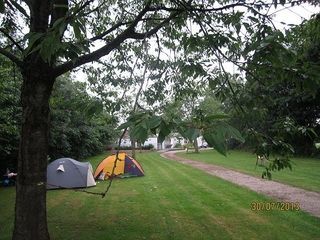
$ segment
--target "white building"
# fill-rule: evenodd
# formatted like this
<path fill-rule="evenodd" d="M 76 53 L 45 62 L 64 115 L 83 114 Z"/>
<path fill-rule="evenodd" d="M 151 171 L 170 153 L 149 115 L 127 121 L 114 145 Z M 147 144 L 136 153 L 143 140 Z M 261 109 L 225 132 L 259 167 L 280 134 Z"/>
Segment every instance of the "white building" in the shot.
<path fill-rule="evenodd" d="M 185 139 L 178 134 L 172 134 L 172 136 L 169 136 L 161 143 L 158 142 L 157 136 L 154 135 L 149 137 L 142 145 L 143 146 L 147 146 L 151 143 L 154 147 L 154 149 L 161 150 L 161 149 L 178 148 L 188 143 L 188 140 Z M 128 135 L 125 135 L 121 142 L 121 146 L 124 147 L 131 147 L 131 141 Z M 197 139 L 198 145 L 199 147 L 203 146 L 207 146 L 207 144 L 203 138 L 204 137 L 198 137 Z"/>

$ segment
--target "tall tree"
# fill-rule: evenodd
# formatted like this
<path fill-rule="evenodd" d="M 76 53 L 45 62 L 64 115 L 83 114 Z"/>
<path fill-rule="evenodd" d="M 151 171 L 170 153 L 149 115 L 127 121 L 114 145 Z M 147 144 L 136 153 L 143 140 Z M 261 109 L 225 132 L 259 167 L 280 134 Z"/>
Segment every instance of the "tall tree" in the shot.
<path fill-rule="evenodd" d="M 107 55 L 112 56 L 112 51 L 126 44 L 130 47 L 136 41 L 156 36 L 161 33 L 160 42 L 173 49 L 182 47 L 180 42 L 190 40 L 187 46 L 196 50 L 196 44 L 203 44 L 208 48 L 219 49 L 221 56 L 229 48 L 230 57 L 237 52 L 236 48 L 243 40 L 234 37 L 235 32 L 239 33 L 242 21 L 252 23 L 269 19 L 267 12 L 261 13 L 271 5 L 258 1 L 245 1 L 223 0 L 217 1 L 187 0 L 156 0 L 109 1 L 101 0 L 96 1 L 90 0 L 0 0 L 0 22 L 1 42 L 0 53 L 8 58 L 19 67 L 23 80 L 21 92 L 22 112 L 22 125 L 18 164 L 18 176 L 16 192 L 15 222 L 14 226 L 13 239 L 49 239 L 46 214 L 46 161 L 48 150 L 49 112 L 49 100 L 54 83 L 57 77 L 82 65 L 99 59 Z M 202 31 L 188 29 L 190 21 L 194 24 L 199 25 Z M 274 0 L 272 4 L 285 3 L 285 0 Z M 206 32 L 205 41 L 199 41 Z M 288 0 L 288 2 L 300 2 Z M 245 7 L 248 11 L 244 12 Z"/>
<path fill-rule="evenodd" d="M 54 87 L 50 102 L 51 111 L 49 151 L 48 155 L 53 159 L 60 157 L 70 156 L 76 159 L 81 159 L 96 154 L 105 150 L 107 145 L 113 142 L 116 136 L 115 125 L 115 119 L 110 116 L 104 109 L 101 100 L 88 94 L 86 88 L 86 83 L 72 81 L 71 77 L 63 76 L 58 79 Z"/>
<path fill-rule="evenodd" d="M 252 109 L 244 117 L 251 122 L 251 126 L 245 126 L 248 128 L 253 128 L 266 136 L 263 141 L 269 146 L 273 145 L 272 141 L 277 139 L 290 144 L 294 147 L 295 153 L 300 154 L 310 155 L 315 148 L 313 143 L 319 135 L 319 126 L 318 121 L 320 114 L 318 101 L 320 92 L 319 83 L 319 63 L 320 57 L 319 44 L 320 15 L 315 15 L 309 21 L 305 21 L 300 25 L 285 33 L 270 31 L 268 35 L 256 50 L 249 62 L 248 67 L 253 75 L 247 75 L 246 81 L 242 88 L 238 88 L 239 98 L 241 105 L 247 109 Z M 236 121 L 244 122 L 239 120 L 238 114 Z M 271 30 L 266 29 L 266 32 Z"/>

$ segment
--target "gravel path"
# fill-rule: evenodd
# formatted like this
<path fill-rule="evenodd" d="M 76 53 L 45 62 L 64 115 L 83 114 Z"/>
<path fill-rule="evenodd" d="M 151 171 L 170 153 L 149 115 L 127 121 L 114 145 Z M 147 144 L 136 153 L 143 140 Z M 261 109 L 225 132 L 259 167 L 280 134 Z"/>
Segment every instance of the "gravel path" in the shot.
<path fill-rule="evenodd" d="M 266 195 L 283 202 L 299 202 L 301 209 L 311 214 L 320 218 L 320 193 L 309 191 L 302 189 L 290 186 L 280 183 L 251 176 L 219 166 L 205 163 L 197 161 L 191 160 L 176 155 L 174 154 L 180 151 L 170 151 L 161 153 L 161 156 L 168 159 L 173 160 L 189 165 L 193 167 L 204 171 L 210 174 L 231 182 L 238 185 L 246 187 L 256 192 Z"/>

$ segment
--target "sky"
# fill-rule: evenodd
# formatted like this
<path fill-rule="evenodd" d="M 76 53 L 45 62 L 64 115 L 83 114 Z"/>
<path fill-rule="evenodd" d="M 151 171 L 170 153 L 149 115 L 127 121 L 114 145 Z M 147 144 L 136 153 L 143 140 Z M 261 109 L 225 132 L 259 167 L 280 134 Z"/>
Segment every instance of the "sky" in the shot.
<path fill-rule="evenodd" d="M 310 19 L 311 15 L 320 12 L 320 7 L 311 6 L 307 4 L 303 4 L 303 5 L 291 7 L 289 8 L 279 7 L 275 10 L 274 8 L 270 10 L 270 13 L 275 13 L 274 20 L 275 25 L 280 28 L 284 26 L 282 23 L 291 24 L 296 24 L 294 25 L 300 24 L 303 20 L 308 19 Z"/>

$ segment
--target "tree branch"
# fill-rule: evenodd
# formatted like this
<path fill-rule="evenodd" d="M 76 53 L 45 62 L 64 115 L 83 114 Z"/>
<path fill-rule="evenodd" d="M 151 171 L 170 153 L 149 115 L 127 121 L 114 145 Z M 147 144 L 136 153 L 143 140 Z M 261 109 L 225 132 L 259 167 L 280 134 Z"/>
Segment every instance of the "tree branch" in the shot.
<path fill-rule="evenodd" d="M 1 54 L 8 58 L 13 62 L 19 67 L 22 67 L 23 66 L 23 62 L 17 57 L 11 53 L 6 50 L 2 48 L 0 48 L 0 54 Z"/>
<path fill-rule="evenodd" d="M 135 27 L 146 13 L 150 10 L 150 7 L 151 1 L 149 0 L 146 5 L 143 9 L 136 17 L 133 21 L 131 25 L 129 27 L 130 29 L 134 29 Z"/>
<path fill-rule="evenodd" d="M 103 1 L 101 4 L 96 7 L 92 9 L 87 12 L 82 12 L 84 13 L 80 16 L 84 17 L 89 15 L 94 12 L 95 12 L 99 9 L 103 7 L 102 6 L 106 4 L 106 1 Z"/>
<path fill-rule="evenodd" d="M 265 84 L 258 79 L 253 73 L 246 68 L 244 67 L 236 61 L 225 55 L 222 50 L 218 47 L 214 46 L 214 50 L 212 46 L 208 47 L 214 52 L 216 51 L 225 59 L 229 61 L 235 65 L 240 69 L 244 71 L 254 79 L 258 81 L 258 82 L 264 86 Z M 201 31 L 205 34 L 203 35 L 209 35 L 208 33 L 203 26 L 202 22 L 201 22 L 197 20 L 196 21 L 200 27 Z M 213 31 L 215 30 L 210 24 L 205 22 L 211 29 Z M 197 16 L 197 14 L 194 15 Z M 266 17 L 265 14 L 264 16 Z M 217 56 L 216 53 L 215 55 Z"/>
<path fill-rule="evenodd" d="M 133 22 L 119 22 L 117 23 L 104 32 L 89 39 L 90 42 L 102 39 L 103 38 L 107 35 L 115 30 L 120 27 L 123 26 L 130 24 L 133 24 Z M 141 18 L 140 21 L 156 20 L 160 21 L 160 20 L 164 21 L 168 18 L 160 18 L 156 19 L 154 18 Z"/>
<path fill-rule="evenodd" d="M 54 0 L 56 1 L 52 1 L 51 18 L 50 27 L 52 27 L 57 20 L 61 18 L 63 18 L 67 16 L 68 8 L 68 0 Z M 64 33 L 60 34 L 63 35 L 63 34 Z"/>
<path fill-rule="evenodd" d="M 132 32 L 130 39 L 131 38 L 138 39 L 142 39 L 147 38 L 156 33 L 157 31 L 168 23 L 175 17 L 180 13 L 181 13 L 181 9 L 180 11 L 175 12 L 170 15 L 170 16 L 160 23 L 157 26 L 150 30 L 146 32 L 142 33 Z"/>
<path fill-rule="evenodd" d="M 142 78 L 139 89 L 136 96 L 135 101 L 133 108 L 133 112 L 135 112 L 138 105 L 139 107 L 139 104 L 138 103 L 141 92 L 146 79 L 146 75 L 148 66 L 147 63 L 148 65 L 147 56 L 148 58 L 147 45 L 145 38 L 143 42 L 145 54 L 145 66 Z M 134 74 L 133 72 L 135 71 L 132 71 L 132 74 Z"/>
<path fill-rule="evenodd" d="M 75 17 L 75 16 L 83 10 L 93 2 L 95 0 L 87 0 L 83 5 L 78 8 L 80 9 L 76 9 L 78 10 L 74 12 L 70 17 L 71 18 Z"/>
<path fill-rule="evenodd" d="M 8 2 L 9 2 L 21 13 L 25 16 L 27 20 L 30 20 L 30 17 L 22 6 L 13 0 L 8 0 Z"/>
<path fill-rule="evenodd" d="M 23 49 L 10 35 L 2 28 L 0 28 L 0 32 L 1 32 L 16 46 L 22 53 Z"/>
<path fill-rule="evenodd" d="M 56 67 L 54 70 L 54 74 L 56 77 L 73 69 L 89 62 L 95 61 L 104 56 L 109 54 L 112 50 L 116 48 L 124 41 L 129 38 L 129 34 L 128 29 L 116 37 L 116 38 L 106 45 L 93 52 L 83 55 L 72 61 L 69 61 Z"/>
<path fill-rule="evenodd" d="M 164 10 L 170 12 L 175 11 L 173 12 L 184 10 L 200 12 L 204 13 L 207 12 L 221 11 L 226 9 L 233 8 L 239 6 L 243 6 L 246 4 L 244 3 L 239 1 L 239 2 L 232 4 L 226 5 L 222 7 L 214 8 L 200 8 L 192 7 L 192 5 L 191 4 L 187 6 L 187 5 L 180 3 L 183 7 L 184 9 L 177 7 L 167 7 L 163 5 L 161 5 L 153 7 L 150 8 L 150 11 L 155 11 Z"/>
<path fill-rule="evenodd" d="M 95 41 L 101 39 L 107 35 L 108 34 L 115 30 L 121 26 L 122 26 L 132 23 L 130 22 L 119 22 L 117 23 L 113 26 L 104 32 L 89 39 L 90 42 Z"/>
<path fill-rule="evenodd" d="M 239 1 L 239 2 L 232 4 L 217 8 L 210 8 L 206 9 L 196 8 L 191 8 L 189 9 L 193 11 L 205 13 L 206 12 L 221 11 L 227 9 L 245 5 L 244 3 Z"/>
<path fill-rule="evenodd" d="M 62 74 L 82 65 L 89 62 L 95 61 L 104 56 L 109 54 L 112 50 L 118 47 L 121 43 L 130 38 L 135 39 L 143 39 L 149 37 L 157 32 L 161 28 L 166 24 L 173 18 L 181 12 L 172 13 L 166 20 L 162 21 L 160 24 L 149 31 L 144 33 L 137 33 L 133 30 L 141 20 L 144 15 L 148 12 L 151 2 L 150 0 L 128 27 L 126 30 L 125 30 L 114 39 L 104 46 L 93 52 L 83 55 L 72 61 L 69 61 L 56 67 L 54 70 L 54 74 L 56 77 Z"/>
<path fill-rule="evenodd" d="M 133 79 L 132 78 L 134 74 L 135 68 L 138 62 L 139 58 L 136 58 L 136 60 L 131 70 L 129 79 Z M 130 85 L 128 84 L 126 84 L 121 97 L 118 102 L 120 102 L 124 99 L 125 95 L 127 92 L 127 90 Z M 116 110 L 116 106 L 115 105 L 111 111 L 112 116 L 114 114 Z M 128 62 L 127 64 L 129 65 Z"/>

